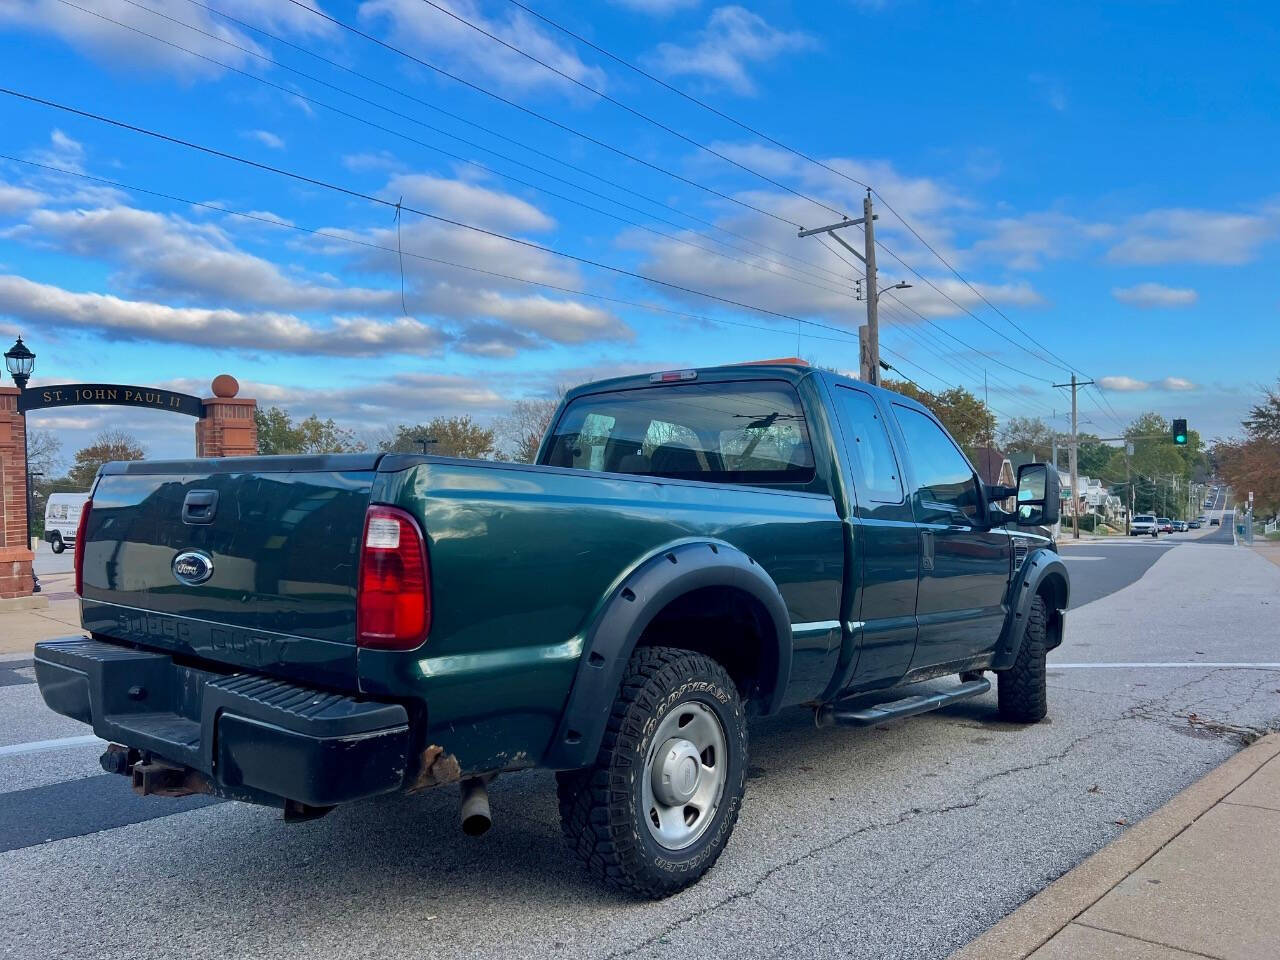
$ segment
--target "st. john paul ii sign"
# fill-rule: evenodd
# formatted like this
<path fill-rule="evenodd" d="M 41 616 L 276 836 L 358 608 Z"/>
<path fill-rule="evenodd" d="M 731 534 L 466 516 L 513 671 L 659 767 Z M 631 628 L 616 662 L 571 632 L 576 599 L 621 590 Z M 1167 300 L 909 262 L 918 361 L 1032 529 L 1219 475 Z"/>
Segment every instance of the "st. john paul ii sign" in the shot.
<path fill-rule="evenodd" d="M 204 404 L 200 397 L 152 387 L 115 384 L 55 384 L 28 388 L 19 396 L 18 407 L 21 413 L 55 407 L 83 405 L 116 405 L 158 410 L 200 418 L 204 417 Z"/>

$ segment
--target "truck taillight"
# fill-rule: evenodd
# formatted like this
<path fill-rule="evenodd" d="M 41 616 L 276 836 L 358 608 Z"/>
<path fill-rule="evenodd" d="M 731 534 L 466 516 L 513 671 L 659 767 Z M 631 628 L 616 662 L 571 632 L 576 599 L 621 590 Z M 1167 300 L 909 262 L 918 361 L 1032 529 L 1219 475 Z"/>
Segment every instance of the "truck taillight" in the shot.
<path fill-rule="evenodd" d="M 83 564 L 87 526 L 92 507 L 92 500 L 86 500 L 82 507 L 78 522 L 74 548 L 74 588 L 76 595 L 83 596 Z"/>
<path fill-rule="evenodd" d="M 424 641 L 430 627 L 431 616 L 429 568 L 423 535 L 415 519 L 404 511 L 389 506 L 373 505 L 367 511 L 359 572 L 356 625 L 358 646 L 367 648 L 405 650 L 416 648 Z"/>

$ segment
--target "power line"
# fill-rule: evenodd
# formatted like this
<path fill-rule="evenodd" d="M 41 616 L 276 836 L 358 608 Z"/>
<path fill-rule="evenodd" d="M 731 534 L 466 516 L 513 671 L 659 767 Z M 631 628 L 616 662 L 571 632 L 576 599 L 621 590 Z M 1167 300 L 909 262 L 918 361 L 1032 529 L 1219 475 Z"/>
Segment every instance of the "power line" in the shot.
<path fill-rule="evenodd" d="M 806 258 L 797 256 L 660 200 L 497 130 L 471 120 L 369 75 L 211 6 L 200 0 L 185 0 L 189 4 L 254 33 L 474 129 L 520 148 L 549 161 L 686 219 L 794 262 L 809 266 L 835 277 L 840 275 Z M 433 131 L 561 182 L 573 185 L 582 191 L 684 231 L 690 228 L 584 187 L 575 181 L 569 181 L 416 119 L 409 118 Z M 132 0 L 125 0 L 134 5 L 269 62 L 286 70 L 333 87 L 327 83 L 273 58 L 264 57 L 256 52 Z M 693 230 L 711 241 L 754 256 L 760 255 L 744 248 Z"/>
<path fill-rule="evenodd" d="M 838 216 L 845 216 L 842 211 L 797 190 L 736 160 L 611 96 L 483 28 L 470 20 L 432 0 L 421 0 L 429 6 L 517 54 L 541 66 L 554 74 L 691 145 L 727 163 L 799 198 L 816 205 Z"/>
<path fill-rule="evenodd" d="M 865 189 L 872 189 L 869 185 L 791 146 L 728 114 L 619 56 L 517 0 L 508 0 L 514 5 L 555 29 L 673 93 L 749 133 Z"/>
<path fill-rule="evenodd" d="M 846 334 L 846 329 L 795 316 L 656 278 L 639 272 L 557 249 L 549 246 L 368 194 L 356 189 L 285 169 L 157 131 L 1 86 L 0 93 L 67 113 L 89 119 L 270 173 L 392 209 L 408 212 L 444 224 L 626 277 L 639 280 L 679 292 L 701 297 L 729 306 L 753 311 L 764 315 Z"/>
<path fill-rule="evenodd" d="M 900 214 L 879 190 L 839 169 L 766 133 L 738 119 L 697 97 L 660 78 L 532 8 L 519 0 L 508 0 L 515 6 L 580 43 L 739 128 L 793 155 L 849 182 L 872 191 L 913 236 L 977 296 L 1032 344 L 1046 350 L 1048 354 L 1071 369 L 1072 365 L 1046 348 L 1003 312 L 972 284 Z"/>
<path fill-rule="evenodd" d="M 622 157 L 748 210 L 798 229 L 800 225 L 786 218 L 639 157 L 603 140 L 579 130 L 435 65 L 353 26 L 299 0 L 286 0 L 301 9 L 414 62 L 428 69 L 484 95 Z"/>
<path fill-rule="evenodd" d="M 317 99 L 308 96 L 241 69 L 67 0 L 58 0 L 65 5 L 185 53 L 352 120 L 510 181 L 659 237 L 780 277 L 833 293 L 843 293 L 813 274 L 808 274 L 823 282 L 815 283 L 790 274 L 769 270 L 763 266 L 664 232 L 496 169 L 486 164 L 444 149 Z M 277 66 L 289 70 L 359 101 L 448 136 L 445 131 L 350 91 L 314 77 L 197 28 L 131 0 L 124 0 L 129 4 L 157 15 Z M 501 154 L 495 154 L 506 160 L 573 186 L 571 182 L 555 176 Z M 460 138 L 453 138 L 482 150 L 487 149 Z M 619 202 L 596 193 L 609 202 Z"/>
<path fill-rule="evenodd" d="M 242 219 L 318 237 L 482 275 L 573 295 L 695 321 L 740 327 L 790 337 L 792 331 L 672 309 L 655 304 L 597 293 L 475 266 L 357 238 L 348 234 L 313 228 L 216 204 L 82 172 L 0 153 L 0 160 L 13 162 L 76 178 L 207 210 Z M 833 337 L 807 333 L 805 338 L 851 344 L 857 341 L 851 336 Z"/>

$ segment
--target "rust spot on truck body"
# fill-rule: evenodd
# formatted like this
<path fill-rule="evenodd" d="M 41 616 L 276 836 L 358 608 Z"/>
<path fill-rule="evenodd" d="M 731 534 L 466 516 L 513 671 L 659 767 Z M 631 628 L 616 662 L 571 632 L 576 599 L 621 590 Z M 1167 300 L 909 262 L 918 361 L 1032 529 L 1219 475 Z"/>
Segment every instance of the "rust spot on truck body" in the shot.
<path fill-rule="evenodd" d="M 444 748 L 437 745 L 430 745 L 423 750 L 419 758 L 419 769 L 412 783 L 406 788 L 406 792 L 413 793 L 432 788 L 442 784 L 455 782 L 461 779 L 461 770 L 459 762 L 454 755 L 445 753 Z"/>

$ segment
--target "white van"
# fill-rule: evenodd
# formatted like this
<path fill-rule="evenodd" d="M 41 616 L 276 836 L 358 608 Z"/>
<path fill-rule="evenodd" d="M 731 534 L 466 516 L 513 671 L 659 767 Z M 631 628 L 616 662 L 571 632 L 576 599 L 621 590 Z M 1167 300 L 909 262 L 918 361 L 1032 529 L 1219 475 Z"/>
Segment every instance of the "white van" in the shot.
<path fill-rule="evenodd" d="M 44 539 L 50 543 L 54 553 L 60 554 L 69 547 L 74 547 L 76 534 L 82 509 L 89 497 L 89 493 L 54 493 L 49 495 L 45 513 Z"/>

